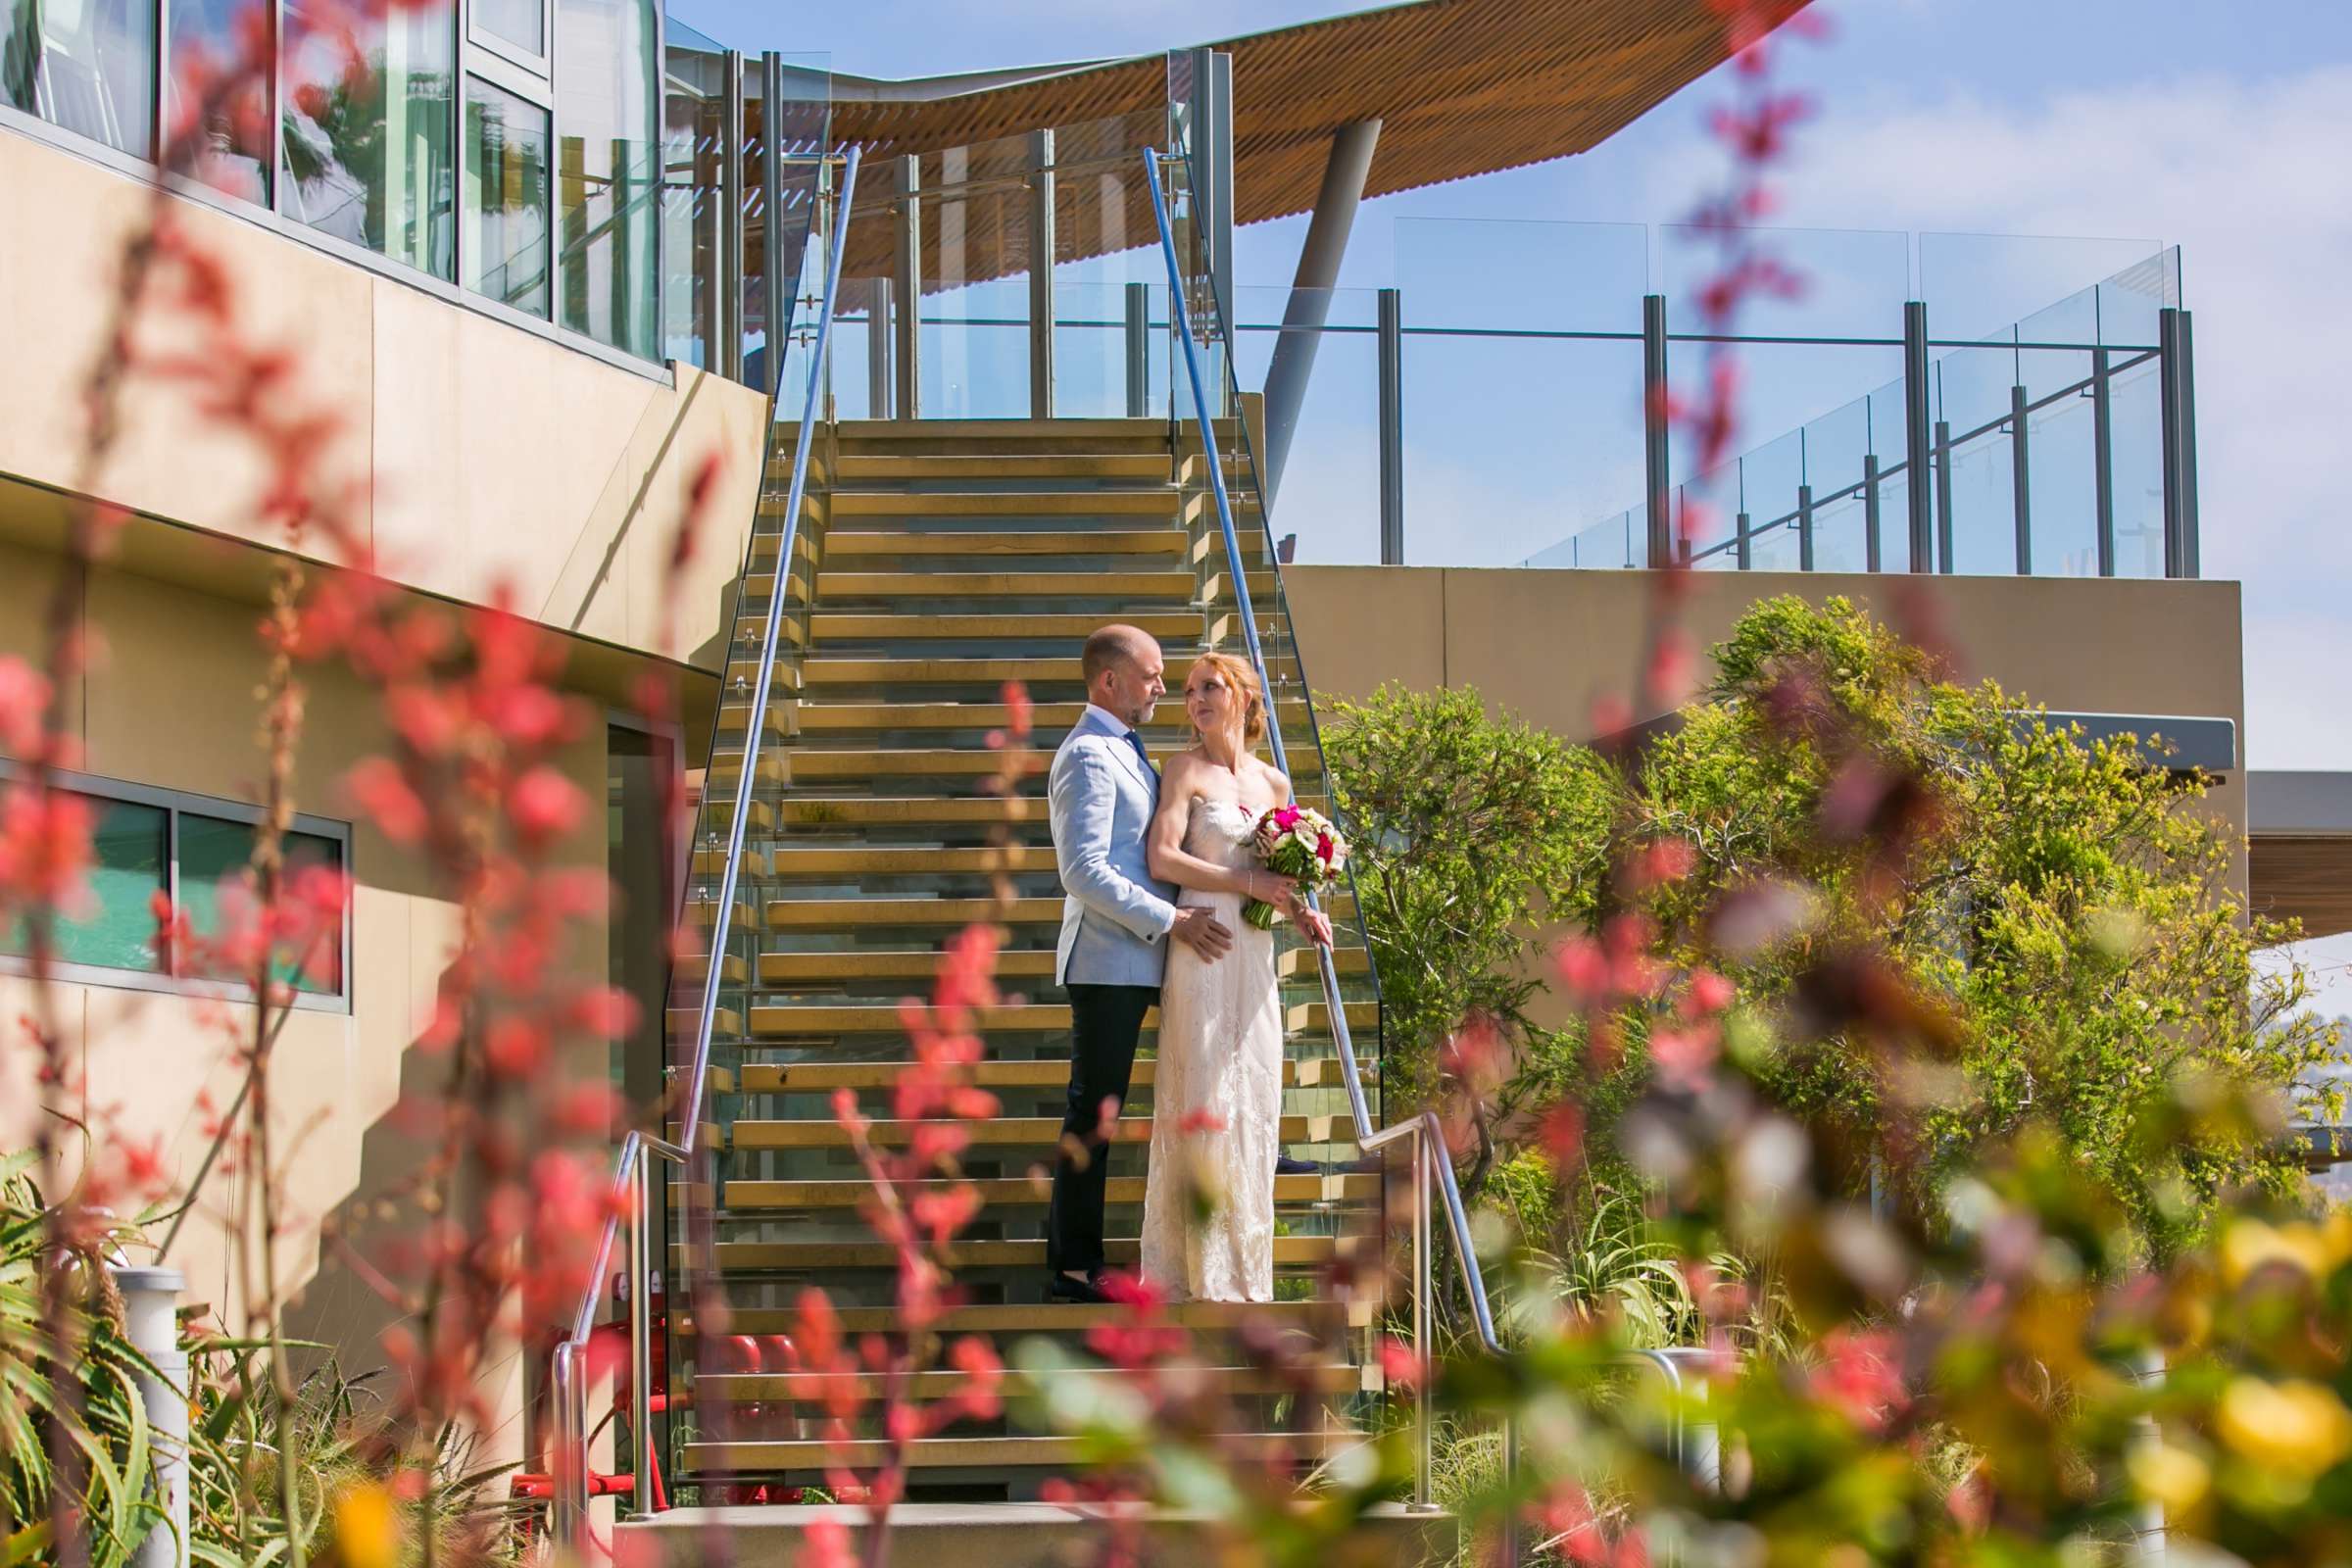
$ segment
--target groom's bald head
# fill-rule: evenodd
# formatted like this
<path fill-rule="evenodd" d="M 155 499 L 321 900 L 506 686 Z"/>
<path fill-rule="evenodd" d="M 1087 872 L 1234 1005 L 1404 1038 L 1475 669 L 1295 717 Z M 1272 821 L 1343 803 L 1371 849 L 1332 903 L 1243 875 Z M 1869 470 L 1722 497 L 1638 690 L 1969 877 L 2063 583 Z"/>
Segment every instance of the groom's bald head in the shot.
<path fill-rule="evenodd" d="M 1158 698 L 1164 694 L 1164 662 L 1157 641 L 1134 625 L 1115 623 L 1101 627 L 1089 636 L 1082 651 L 1082 673 L 1090 701 L 1136 726 L 1148 721 Z"/>

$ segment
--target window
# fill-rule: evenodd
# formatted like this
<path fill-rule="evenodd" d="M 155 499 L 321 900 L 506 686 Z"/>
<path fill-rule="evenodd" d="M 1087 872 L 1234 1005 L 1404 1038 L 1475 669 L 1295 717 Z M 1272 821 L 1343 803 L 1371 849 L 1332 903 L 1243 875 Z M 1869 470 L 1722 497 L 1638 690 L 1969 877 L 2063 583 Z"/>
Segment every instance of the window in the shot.
<path fill-rule="evenodd" d="M 561 323 L 644 359 L 656 356 L 661 197 L 657 114 L 657 17 L 649 0 L 559 0 L 557 18 L 561 67 L 557 87 L 561 258 Z"/>
<path fill-rule="evenodd" d="M 476 77 L 466 82 L 464 249 L 467 288 L 544 318 L 550 309 L 547 182 L 550 116 L 547 110 Z"/>
<path fill-rule="evenodd" d="M 217 84 L 221 74 L 242 58 L 242 35 L 252 19 L 251 0 L 170 0 L 166 56 L 170 64 L 169 122 L 177 122 L 183 116 L 202 115 L 191 162 L 184 172 L 225 193 L 265 207 L 270 205 L 269 83 L 253 74 L 224 93 Z"/>
<path fill-rule="evenodd" d="M 85 906 L 57 921 L 52 938 L 59 971 L 67 978 L 172 990 L 191 981 L 236 989 L 241 978 L 208 962 L 212 942 L 244 925 L 241 911 L 250 901 L 248 868 L 261 812 L 240 804 L 76 775 L 65 775 L 66 786 L 88 802 L 93 815 L 93 860 Z M 298 1005 L 344 1005 L 350 923 L 347 904 L 336 928 L 321 931 L 305 952 L 279 954 L 274 976 L 295 988 Z M 315 867 L 344 873 L 349 867 L 349 825 L 300 815 L 282 843 L 287 877 L 294 878 Z M 159 895 L 172 899 L 195 939 L 185 953 L 168 953 L 159 938 L 155 909 Z M 0 961 L 24 959 L 30 945 L 25 923 L 19 919 L 0 925 Z"/>
<path fill-rule="evenodd" d="M 156 57 L 154 5 L 148 0 L 0 0 L 0 102 L 124 153 L 146 158 L 152 145 L 152 88 Z"/>
<path fill-rule="evenodd" d="M 456 179 L 453 153 L 456 30 L 455 0 L 350 10 L 330 0 L 286 0 L 282 37 L 282 206 L 288 217 L 449 281 L 455 274 Z"/>

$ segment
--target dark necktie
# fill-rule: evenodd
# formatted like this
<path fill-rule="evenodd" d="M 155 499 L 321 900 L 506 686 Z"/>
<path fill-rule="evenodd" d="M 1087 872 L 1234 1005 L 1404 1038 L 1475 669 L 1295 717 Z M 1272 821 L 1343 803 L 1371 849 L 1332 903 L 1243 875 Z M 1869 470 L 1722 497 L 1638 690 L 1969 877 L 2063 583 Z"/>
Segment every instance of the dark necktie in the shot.
<path fill-rule="evenodd" d="M 1158 779 L 1157 770 L 1153 765 L 1143 741 L 1135 730 L 1129 728 L 1124 737 L 1135 751 L 1147 773 L 1156 783 Z"/>

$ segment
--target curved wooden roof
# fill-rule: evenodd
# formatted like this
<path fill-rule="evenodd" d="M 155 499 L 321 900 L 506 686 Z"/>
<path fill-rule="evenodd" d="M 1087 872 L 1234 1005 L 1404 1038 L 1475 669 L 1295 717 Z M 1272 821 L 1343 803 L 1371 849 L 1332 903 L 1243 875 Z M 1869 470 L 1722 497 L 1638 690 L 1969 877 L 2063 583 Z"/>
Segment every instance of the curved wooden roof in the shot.
<path fill-rule="evenodd" d="M 1234 56 L 1237 220 L 1245 224 L 1305 212 L 1316 197 L 1332 133 L 1347 124 L 1377 118 L 1383 124 L 1365 195 L 1379 196 L 1559 158 L 1591 148 L 1727 57 L 1725 25 L 1710 0 L 1417 0 L 1211 44 Z M 1126 117 L 1141 145 L 1155 143 L 1166 95 L 1164 56 L 907 83 L 835 77 L 833 135 L 864 145 L 870 158 L 976 148 L 953 172 L 969 181 L 995 172 L 1017 178 L 1020 151 L 1006 138 Z M 1082 212 L 1060 248 L 1063 261 L 1095 252 L 1107 240 L 1149 235 L 1149 210 L 1134 208 L 1145 227 Z M 991 266 L 978 233 L 966 233 L 961 275 L 968 280 L 1014 269 Z M 1009 215 L 983 224 L 992 233 L 1015 221 Z M 1806 0 L 1777 0 L 1784 18 Z M 927 158 L 923 182 L 937 183 Z M 1097 126 L 1096 140 L 1120 140 Z"/>

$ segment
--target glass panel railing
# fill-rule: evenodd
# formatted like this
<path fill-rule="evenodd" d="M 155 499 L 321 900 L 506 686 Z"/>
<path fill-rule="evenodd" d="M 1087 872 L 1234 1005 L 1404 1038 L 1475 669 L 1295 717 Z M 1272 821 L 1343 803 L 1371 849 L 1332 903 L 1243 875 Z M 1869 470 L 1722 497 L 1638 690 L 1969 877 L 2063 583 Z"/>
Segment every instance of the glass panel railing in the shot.
<path fill-rule="evenodd" d="M 675 965 L 667 1008 L 672 1095 L 669 1137 L 684 1144 L 690 1111 L 701 1122 L 692 1161 L 670 1181 L 667 1193 L 665 1366 L 668 1454 L 677 1455 L 688 1441 L 760 1435 L 758 1409 L 695 1409 L 689 1395 L 697 1372 L 735 1370 L 739 1341 L 714 1329 L 739 1302 L 721 1287 L 716 1250 L 726 1182 L 760 1175 L 767 1153 L 734 1150 L 731 1131 L 744 1096 L 744 1054 L 754 1028 L 769 902 L 781 889 L 770 877 L 769 842 L 782 815 L 783 771 L 775 742 L 798 650 L 807 646 L 817 533 L 832 465 L 822 378 L 810 372 L 824 352 L 832 311 L 827 270 L 838 245 L 832 176 L 841 174 L 855 195 L 855 159 L 845 167 L 825 160 L 811 166 L 811 190 L 780 239 L 800 261 L 793 286 L 786 292 L 780 394 L 764 447 L 762 478 L 724 646 L 724 671 L 691 837 L 683 925 L 688 942 L 701 948 Z"/>
<path fill-rule="evenodd" d="M 1277 735 L 1276 760 L 1287 767 L 1300 801 L 1331 810 L 1319 735 L 1283 586 L 1278 540 L 1262 481 L 1262 400 L 1243 394 L 1226 310 L 1210 280 L 1186 160 L 1162 161 L 1172 250 L 1186 295 L 1172 356 L 1191 363 L 1177 373 L 1180 513 L 1205 540 L 1206 599 L 1232 609 L 1211 620 L 1207 644 L 1259 657 Z M 1367 961 L 1323 973 L 1313 961 L 1293 964 L 1283 986 L 1285 1006 L 1323 1007 L 1325 1025 L 1288 1043 L 1294 1059 L 1331 1059 L 1339 1054 L 1338 1032 L 1348 1025 L 1357 1064 L 1374 1063 L 1363 1087 L 1370 1113 L 1378 1117 L 1377 1027 L 1352 1028 L 1377 1016 L 1378 985 L 1368 960 L 1369 947 L 1351 892 L 1330 902 L 1340 947 L 1363 952 Z M 1331 1117 L 1331 1145 L 1299 1152 L 1329 1161 L 1354 1136 L 1344 1087 L 1293 1091 L 1306 1099 L 1301 1111 Z M 1214 423 L 1213 441 L 1204 441 L 1198 411 L 1204 403 Z M 1196 365 L 1203 380 L 1197 400 L 1189 370 Z M 1235 538 L 1224 540 L 1221 512 L 1230 515 Z M 1244 583 L 1235 584 L 1232 561 L 1238 551 Z M 1340 1017 L 1329 1015 L 1334 999 L 1343 1004 Z M 1246 623 L 1239 612 L 1246 597 L 1250 613 Z M 1190 356 L 1182 332 L 1190 326 Z"/>
<path fill-rule="evenodd" d="M 842 328 L 830 384 L 844 417 L 1015 418 L 1166 413 L 1164 341 L 1155 348 L 1151 322 L 1165 330 L 1164 278 L 1157 281 L 1156 238 L 1141 182 L 1141 156 L 1165 126 L 1157 110 L 1094 121 L 873 163 L 862 184 L 846 270 Z M 1053 378 L 1041 408 L 1036 383 L 1041 372 Z"/>

